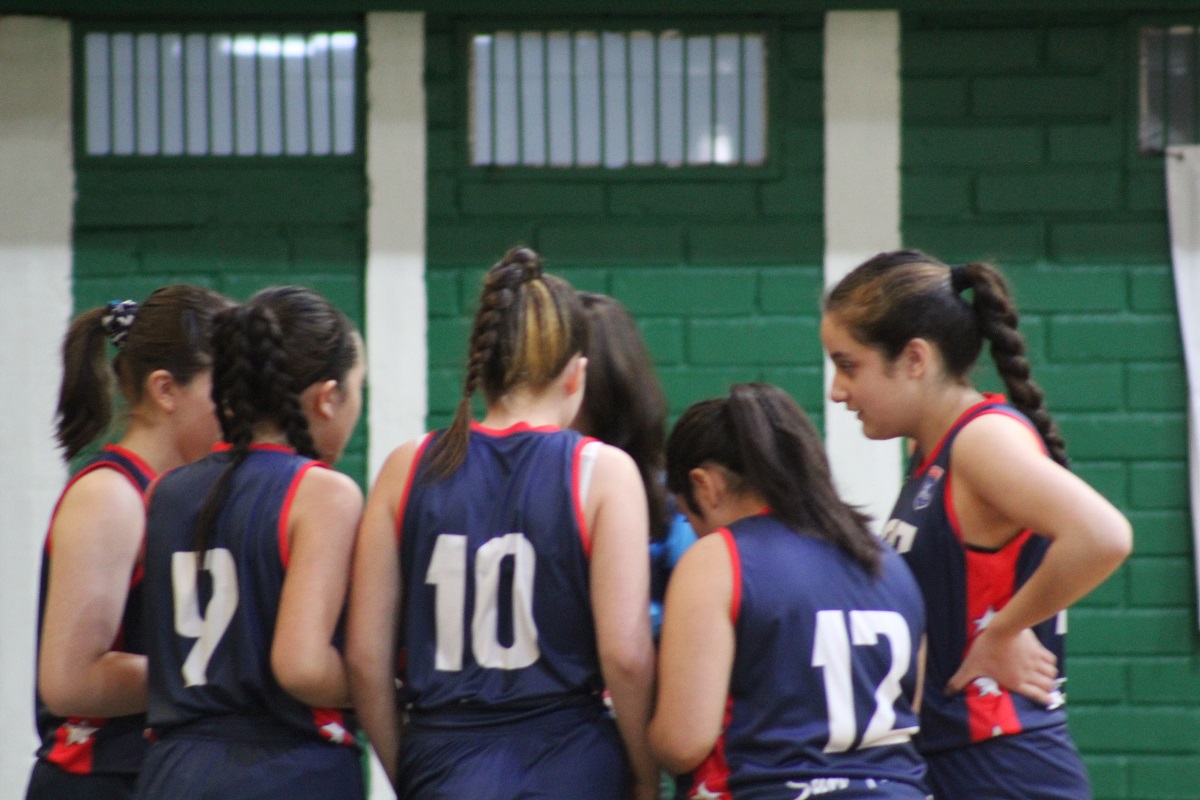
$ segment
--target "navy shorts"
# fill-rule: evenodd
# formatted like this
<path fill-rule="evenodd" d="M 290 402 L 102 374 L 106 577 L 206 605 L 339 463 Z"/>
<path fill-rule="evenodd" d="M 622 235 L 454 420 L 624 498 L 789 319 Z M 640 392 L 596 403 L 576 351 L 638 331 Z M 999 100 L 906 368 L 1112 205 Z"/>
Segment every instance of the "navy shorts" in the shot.
<path fill-rule="evenodd" d="M 193 730 L 171 734 L 150 745 L 137 786 L 136 798 L 140 800 L 364 800 L 365 794 L 360 750 L 356 747 L 331 744 L 314 738 L 299 736 L 217 736 L 210 730 L 201 733 Z"/>
<path fill-rule="evenodd" d="M 535 800 L 539 798 L 571 798 L 575 800 L 621 800 L 629 795 L 630 775 L 627 759 L 615 723 L 599 703 L 585 707 L 570 707 L 511 722 L 489 725 L 444 724 L 443 718 L 410 722 L 402 739 L 397 778 L 397 795 L 408 800 Z"/>
<path fill-rule="evenodd" d="M 68 772 L 39 758 L 33 768 L 26 794 L 26 800 L 129 800 L 133 799 L 136 776 L 128 775 L 87 774 L 83 775 Z"/>
<path fill-rule="evenodd" d="M 1018 734 L 998 737 L 974 744 L 925 756 L 929 767 L 926 779 L 936 800 L 1092 800 L 1092 794 L 1088 775 L 1066 727 L 1061 725 Z"/>

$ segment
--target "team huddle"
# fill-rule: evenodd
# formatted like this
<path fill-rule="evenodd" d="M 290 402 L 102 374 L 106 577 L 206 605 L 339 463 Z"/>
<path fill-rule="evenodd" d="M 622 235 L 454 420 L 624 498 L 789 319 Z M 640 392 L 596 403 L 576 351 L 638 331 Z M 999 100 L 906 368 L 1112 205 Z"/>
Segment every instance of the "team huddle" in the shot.
<path fill-rule="evenodd" d="M 916 251 L 883 252 L 852 271 L 823 298 L 820 337 L 835 370 L 829 395 L 859 416 L 865 436 L 911 442 L 907 479 L 879 538 L 865 515 L 837 495 L 820 435 L 789 394 L 766 384 L 741 384 L 686 409 L 666 436 L 667 406 L 636 323 L 616 300 L 576 290 L 519 246 L 487 272 L 471 332 L 462 395 L 451 426 L 400 446 L 388 457 L 365 499 L 355 482 L 333 470 L 361 416 L 365 342 L 347 317 L 316 292 L 298 287 L 267 288 L 242 305 L 204 288 L 178 285 L 80 314 L 65 337 L 57 438 L 72 460 L 108 430 L 118 392 L 128 409 L 121 439 L 101 447 L 70 480 L 54 511 L 44 549 L 36 704 L 41 745 L 26 796 L 31 799 L 364 798 L 363 747 L 372 747 L 400 799 L 627 798 L 901 800 L 1087 800 L 1088 776 L 1066 727 L 1063 645 L 1067 608 L 1104 580 L 1130 552 L 1131 530 L 1122 514 L 1069 470 L 1063 441 L 1032 379 L 1012 301 L 1000 273 L 984 263 L 950 267 Z M 980 393 L 969 378 L 986 340 L 1008 396 Z"/>

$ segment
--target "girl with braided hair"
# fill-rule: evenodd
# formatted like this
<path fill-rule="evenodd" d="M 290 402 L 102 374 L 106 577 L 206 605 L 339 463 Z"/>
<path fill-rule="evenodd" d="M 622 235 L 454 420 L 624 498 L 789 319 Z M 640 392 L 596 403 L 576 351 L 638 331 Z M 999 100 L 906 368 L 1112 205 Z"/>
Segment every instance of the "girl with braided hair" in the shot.
<path fill-rule="evenodd" d="M 622 451 L 567 429 L 579 410 L 585 384 L 587 323 L 576 293 L 564 280 L 543 273 L 537 253 L 516 247 L 487 273 L 472 330 L 463 396 L 451 427 L 400 447 L 388 458 L 368 498 L 355 559 L 348 626 L 347 662 L 359 717 L 400 797 L 411 799 L 568 797 L 582 800 L 657 796 L 657 773 L 644 742 L 653 681 L 653 652 L 648 615 L 648 530 L 645 489 L 634 461 Z M 479 388 L 483 390 L 487 412 L 481 424 L 471 420 L 471 399 Z M 615 723 L 601 698 L 604 687 L 611 692 Z M 403 739 L 398 704 L 404 711 Z"/>
<path fill-rule="evenodd" d="M 830 291 L 825 301 L 821 338 L 835 369 L 830 397 L 858 414 L 865 435 L 876 440 L 905 435 L 915 443 L 906 481 L 883 534 L 907 561 L 921 587 L 928 613 L 929 649 L 919 744 L 929 763 L 931 788 L 940 800 L 1006 798 L 1026 800 L 1091 798 L 1086 773 L 1067 731 L 1061 671 L 1066 608 L 1092 590 L 1118 567 L 1131 549 L 1130 524 L 1108 501 L 1068 470 L 1063 441 L 1031 376 L 1013 302 L 998 270 L 979 262 L 951 268 L 918 251 L 880 253 L 855 269 Z M 968 377 L 986 338 L 1009 397 L 981 394 Z"/>
<path fill-rule="evenodd" d="M 156 289 L 141 305 L 129 299 L 82 312 L 72 323 L 63 344 L 63 374 L 58 407 L 58 439 L 69 462 L 108 429 L 113 416 L 114 385 L 128 406 L 126 426 L 117 443 L 104 446 L 83 464 L 61 494 L 47 533 L 42 567 L 36 712 L 41 743 L 27 792 L 29 800 L 130 798 L 145 752 L 146 666 L 141 616 L 141 552 L 145 526 L 144 490 L 156 474 L 201 457 L 220 437 L 211 397 L 211 353 L 208 338 L 213 315 L 231 302 L 215 292 L 196 286 L 176 285 Z M 108 358 L 108 343 L 115 347 L 115 356 Z"/>
<path fill-rule="evenodd" d="M 362 494 L 353 480 L 327 467 L 338 460 L 360 416 L 365 367 L 362 341 L 349 319 L 318 293 L 299 287 L 274 287 L 217 316 L 214 325 L 213 394 L 225 443 L 204 459 L 164 475 L 151 489 L 145 562 L 145 612 L 150 667 L 148 724 L 155 737 L 136 791 L 139 799 L 360 798 L 365 791 L 352 723 L 341 709 L 349 706 L 348 684 L 340 650 L 342 616 L 355 533 L 362 507 Z"/>

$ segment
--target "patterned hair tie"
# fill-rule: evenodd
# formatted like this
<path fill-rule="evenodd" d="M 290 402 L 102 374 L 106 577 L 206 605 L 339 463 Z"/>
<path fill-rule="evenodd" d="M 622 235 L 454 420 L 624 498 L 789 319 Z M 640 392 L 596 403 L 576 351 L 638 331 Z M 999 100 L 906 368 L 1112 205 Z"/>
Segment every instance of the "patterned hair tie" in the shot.
<path fill-rule="evenodd" d="M 101 326 L 112 344 L 118 349 L 122 348 L 128 335 L 130 329 L 136 319 L 138 308 L 138 303 L 132 299 L 121 301 L 110 301 L 107 306 L 107 310 L 101 319 Z"/>

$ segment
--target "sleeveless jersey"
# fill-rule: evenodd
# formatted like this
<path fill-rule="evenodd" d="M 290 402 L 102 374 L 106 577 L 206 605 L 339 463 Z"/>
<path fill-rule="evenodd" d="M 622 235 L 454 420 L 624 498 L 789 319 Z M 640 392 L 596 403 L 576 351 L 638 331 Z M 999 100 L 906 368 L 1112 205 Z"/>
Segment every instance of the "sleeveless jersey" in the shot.
<path fill-rule="evenodd" d="M 726 541 L 732 564 L 734 589 L 730 612 L 734 624 L 736 646 L 722 732 L 712 752 L 694 773 L 691 797 L 784 800 L 865 785 L 892 783 L 905 787 L 898 795 L 924 797 L 924 764 L 910 740 L 918 726 L 911 704 L 917 680 L 917 657 L 924 628 L 924 607 L 917 585 L 897 554 L 884 547 L 880 576 L 874 577 L 836 546 L 790 529 L 769 512 L 739 521 L 715 533 Z"/>
<path fill-rule="evenodd" d="M 74 774 L 138 774 L 147 746 L 144 739 L 145 714 L 137 714 L 108 719 L 100 718 L 62 718 L 52 714 L 35 691 L 35 713 L 41 745 L 37 752 L 38 757 Z M 56 505 L 51 521 L 51 529 L 64 495 L 82 476 L 99 469 L 113 469 L 125 476 L 142 494 L 155 476 L 151 468 L 133 452 L 115 445 L 108 445 L 95 455 L 73 476 Z M 140 654 L 145 654 L 141 624 L 141 593 L 142 569 L 140 565 L 134 570 L 118 636 L 111 650 Z M 53 543 L 49 531 L 46 537 L 42 564 L 38 624 L 39 646 L 47 598 Z"/>
<path fill-rule="evenodd" d="M 1003 547 L 994 551 L 965 545 L 950 489 L 950 461 L 955 438 L 966 424 L 984 414 L 1004 414 L 1033 425 L 999 395 L 993 395 L 964 412 L 930 454 L 914 454 L 908 475 L 883 535 L 903 556 L 923 590 L 928 618 L 929 640 L 919 746 L 923 753 L 933 753 L 993 737 L 1064 724 L 1067 716 L 1061 700 L 1051 709 L 1002 687 L 990 678 L 979 678 L 957 695 L 945 696 L 945 686 L 961 664 L 970 643 L 985 628 L 994 614 L 1001 610 L 1040 564 L 1050 541 L 1026 529 Z M 1065 612 L 1033 628 L 1040 642 L 1059 658 L 1060 671 L 1064 660 Z"/>
<path fill-rule="evenodd" d="M 456 710 L 496 723 L 555 705 L 587 702 L 602 688 L 589 591 L 588 539 L 579 489 L 581 473 L 590 472 L 590 457 L 583 456 L 589 440 L 574 431 L 520 424 L 502 431 L 472 425 L 465 460 L 455 472 L 441 481 L 430 477 L 425 445 L 418 451 L 400 514 L 398 530 L 403 598 L 401 636 L 403 699 L 418 714 Z"/>
<path fill-rule="evenodd" d="M 212 718 L 225 716 L 266 718 L 291 731 L 352 745 L 351 723 L 340 710 L 312 708 L 291 696 L 278 684 L 271 669 L 270 654 L 288 560 L 288 518 L 293 496 L 306 470 L 326 466 L 277 445 L 255 445 L 233 474 L 227 501 L 219 515 L 201 571 L 193 544 L 196 521 L 209 491 L 229 462 L 228 447 L 222 447 L 202 460 L 164 474 L 152 492 L 148 511 L 145 588 L 146 643 L 150 659 L 148 723 L 158 736 L 188 724 L 219 731 Z"/>

